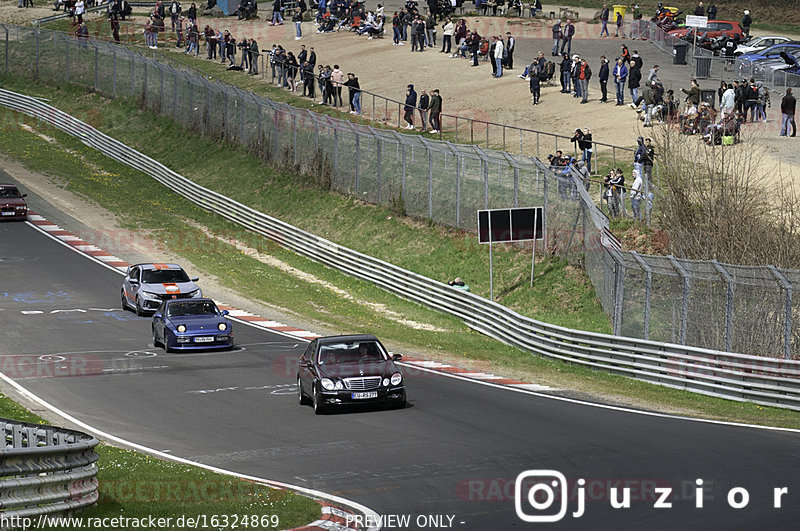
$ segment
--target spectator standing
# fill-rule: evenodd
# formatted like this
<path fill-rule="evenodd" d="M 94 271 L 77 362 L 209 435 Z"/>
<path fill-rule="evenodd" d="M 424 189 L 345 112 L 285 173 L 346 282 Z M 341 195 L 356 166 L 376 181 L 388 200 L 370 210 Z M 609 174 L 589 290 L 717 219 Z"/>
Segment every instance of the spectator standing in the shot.
<path fill-rule="evenodd" d="M 687 94 L 686 101 L 689 102 L 696 107 L 699 106 L 701 93 L 700 88 L 696 79 L 691 79 L 691 88 L 688 90 L 681 88 L 681 91 Z"/>
<path fill-rule="evenodd" d="M 411 23 L 411 50 L 412 52 L 416 51 L 419 43 L 417 38 L 418 34 L 418 28 L 420 24 L 419 17 L 414 17 Z M 424 43 L 425 42 L 421 43 L 421 47 L 424 48 Z"/>
<path fill-rule="evenodd" d="M 421 120 L 421 129 L 424 133 L 427 129 L 428 117 L 428 113 L 430 100 L 429 96 L 423 88 L 419 97 L 418 108 Z"/>
<path fill-rule="evenodd" d="M 78 25 L 83 22 L 83 15 L 85 11 L 85 5 L 84 0 L 77 0 L 74 7 L 75 11 L 75 15 L 77 18 Z"/>
<path fill-rule="evenodd" d="M 496 73 L 494 77 L 501 78 L 503 74 L 503 66 L 502 66 L 504 54 L 504 44 L 502 38 L 498 37 L 494 37 L 495 43 L 494 53 L 493 57 L 496 67 Z"/>
<path fill-rule="evenodd" d="M 419 52 L 424 52 L 425 46 L 425 35 L 426 29 L 425 20 L 420 16 L 417 17 L 416 35 L 417 43 L 419 48 Z"/>
<path fill-rule="evenodd" d="M 562 37 L 562 45 L 561 50 L 562 54 L 566 49 L 568 56 L 571 52 L 571 45 L 572 39 L 575 33 L 575 27 L 571 19 L 568 19 L 566 24 L 563 30 Z"/>
<path fill-rule="evenodd" d="M 607 26 L 609 19 L 609 9 L 607 5 L 608 4 L 604 4 L 600 15 L 600 19 L 602 27 L 601 28 L 600 37 L 603 37 L 605 32 L 605 37 L 609 37 L 609 34 Z"/>
<path fill-rule="evenodd" d="M 393 46 L 402 45 L 402 41 L 401 16 L 397 11 L 395 11 L 392 19 L 393 37 Z"/>
<path fill-rule="evenodd" d="M 646 149 L 644 143 L 644 138 L 640 136 L 637 139 L 637 148 L 634 154 L 634 170 L 641 173 L 643 170 L 643 165 L 644 159 L 646 155 Z"/>
<path fill-rule="evenodd" d="M 653 82 L 659 83 L 660 81 L 658 77 L 658 72 L 660 68 L 659 65 L 654 65 L 654 66 L 649 72 L 647 80 L 648 84 L 649 84 Z"/>
<path fill-rule="evenodd" d="M 741 26 L 744 34 L 747 39 L 750 35 L 750 27 L 752 23 L 752 18 L 751 18 L 749 10 L 744 10 L 744 15 L 741 22 Z"/>
<path fill-rule="evenodd" d="M 638 170 L 634 169 L 633 172 L 633 183 L 630 190 L 631 205 L 633 212 L 633 216 L 635 220 L 641 220 L 641 211 L 640 207 L 643 196 L 642 190 L 643 186 L 643 182 L 641 174 Z"/>
<path fill-rule="evenodd" d="M 706 15 L 704 5 L 703 7 L 703 2 L 699 2 L 694 11 L 694 15 L 700 17 L 704 16 Z"/>
<path fill-rule="evenodd" d="M 601 92 L 601 98 L 599 101 L 604 103 L 607 102 L 607 84 L 609 77 L 609 63 L 605 56 L 601 56 L 600 60 L 601 64 L 598 76 Z"/>
<path fill-rule="evenodd" d="M 191 3 L 190 7 L 187 13 L 187 18 L 192 25 L 196 25 L 197 14 L 197 10 L 195 2 Z"/>
<path fill-rule="evenodd" d="M 182 10 L 179 0 L 173 0 L 170 5 L 169 10 L 171 22 L 172 31 L 176 30 L 176 26 L 178 25 L 179 17 Z"/>
<path fill-rule="evenodd" d="M 303 83 L 303 96 L 311 98 L 313 100 L 315 97 L 315 77 L 314 66 L 307 59 L 301 68 Z"/>
<path fill-rule="evenodd" d="M 478 53 L 481 41 L 481 37 L 474 28 L 470 34 L 469 38 L 467 40 L 466 45 L 467 43 L 472 54 L 472 67 L 478 67 Z"/>
<path fill-rule="evenodd" d="M 117 14 L 114 12 L 109 15 L 110 24 L 112 31 L 113 37 L 115 42 L 119 43 L 120 41 L 119 30 L 120 26 L 119 21 Z"/>
<path fill-rule="evenodd" d="M 587 168 L 588 172 L 591 172 L 591 160 L 593 152 L 593 148 L 592 135 L 589 129 L 585 128 L 582 130 L 578 128 L 571 139 L 572 143 L 576 143 L 576 147 L 582 154 L 582 162 L 584 162 Z"/>
<path fill-rule="evenodd" d="M 588 84 L 592 74 L 590 67 L 588 63 L 585 58 L 580 61 L 579 81 L 581 92 L 582 99 L 580 103 L 583 104 L 588 103 Z"/>
<path fill-rule="evenodd" d="M 506 31 L 505 55 L 504 66 L 508 69 L 513 69 L 513 55 L 515 48 L 516 43 L 514 38 L 511 33 L 512 32 Z"/>
<path fill-rule="evenodd" d="M 560 64 L 561 82 L 562 88 L 561 93 L 571 93 L 571 66 L 572 62 L 567 53 L 562 53 L 562 60 Z"/>
<path fill-rule="evenodd" d="M 639 99 L 639 88 L 641 84 L 641 79 L 642 77 L 641 70 L 643 62 L 637 51 L 635 49 L 631 58 L 629 70 L 628 84 L 631 95 L 632 101 L 635 102 Z"/>
<path fill-rule="evenodd" d="M 255 38 L 249 40 L 250 47 L 249 49 L 250 75 L 258 75 L 258 65 L 260 52 L 259 51 L 258 44 Z"/>
<path fill-rule="evenodd" d="M 553 46 L 551 56 L 559 56 L 559 47 L 561 42 L 562 32 L 561 23 L 560 19 L 556 19 L 556 21 L 552 27 Z"/>
<path fill-rule="evenodd" d="M 711 2 L 707 9 L 707 17 L 709 21 L 714 20 L 716 20 L 717 11 L 717 7 L 716 7 L 714 2 Z"/>
<path fill-rule="evenodd" d="M 360 85 L 358 79 L 354 73 L 347 73 L 348 80 L 343 85 L 348 87 L 349 95 L 350 113 L 356 115 L 361 115 L 361 105 L 360 101 L 361 97 Z"/>
<path fill-rule="evenodd" d="M 283 25 L 282 10 L 283 12 L 283 0 L 274 0 L 273 5 L 273 9 L 272 18 L 270 24 L 271 26 L 278 25 Z"/>
<path fill-rule="evenodd" d="M 616 15 L 616 26 L 615 37 L 620 37 L 625 38 L 624 27 L 624 20 L 621 12 L 617 10 Z"/>
<path fill-rule="evenodd" d="M 645 153 L 642 162 L 642 166 L 643 170 L 642 175 L 644 182 L 644 188 L 645 192 L 648 192 L 652 186 L 652 171 L 655 158 L 655 154 L 651 139 L 649 138 L 644 139 Z"/>
<path fill-rule="evenodd" d="M 404 119 L 407 124 L 405 128 L 409 130 L 414 130 L 414 113 L 417 103 L 417 93 L 415 92 L 413 84 L 408 84 L 404 108 Z"/>
<path fill-rule="evenodd" d="M 624 91 L 625 85 L 628 75 L 628 70 L 622 59 L 618 59 L 613 71 L 613 75 L 616 87 L 616 105 L 619 106 L 624 105 Z"/>
<path fill-rule="evenodd" d="M 334 106 L 339 107 L 343 106 L 342 91 L 345 79 L 345 75 L 340 69 L 339 65 L 335 64 L 331 74 L 331 80 L 333 87 L 333 102 Z"/>
<path fill-rule="evenodd" d="M 540 95 L 540 80 L 541 70 L 539 66 L 538 62 L 534 62 L 529 68 L 528 74 L 530 91 L 532 96 L 533 105 L 537 105 L 539 103 Z"/>
<path fill-rule="evenodd" d="M 440 97 L 439 89 L 435 89 L 431 92 L 429 110 L 431 129 L 430 133 L 440 133 L 441 129 L 442 98 Z"/>
<path fill-rule="evenodd" d="M 447 19 L 442 26 L 443 31 L 442 46 L 440 53 L 451 54 L 452 39 L 454 34 L 454 26 L 451 19 Z"/>
<path fill-rule="evenodd" d="M 725 116 L 734 113 L 735 103 L 735 92 L 733 86 L 726 85 L 725 89 L 720 99 L 720 107 L 722 115 L 722 119 L 723 121 Z"/>
<path fill-rule="evenodd" d="M 791 125 L 792 130 L 791 137 L 796 137 L 796 125 L 794 116 L 796 107 L 796 100 L 792 92 L 792 88 L 788 87 L 781 103 L 781 125 L 780 136 L 787 136 L 788 134 L 789 125 Z"/>
<path fill-rule="evenodd" d="M 425 35 L 426 43 L 427 47 L 432 48 L 436 46 L 436 17 L 432 14 L 425 18 Z"/>
<path fill-rule="evenodd" d="M 301 11 L 299 7 L 297 7 L 291 21 L 295 24 L 296 34 L 295 40 L 299 40 L 302 39 L 302 28 L 301 28 L 303 16 Z"/>

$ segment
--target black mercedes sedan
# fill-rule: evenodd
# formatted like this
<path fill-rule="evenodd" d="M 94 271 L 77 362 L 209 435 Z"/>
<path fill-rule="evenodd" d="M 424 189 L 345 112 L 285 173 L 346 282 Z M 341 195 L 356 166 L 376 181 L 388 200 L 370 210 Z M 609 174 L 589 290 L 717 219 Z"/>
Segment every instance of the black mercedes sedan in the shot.
<path fill-rule="evenodd" d="M 402 358 L 399 354 L 391 355 L 374 335 L 344 335 L 317 338 L 310 343 L 300 359 L 297 375 L 297 388 L 299 403 L 303 405 L 311 403 L 316 414 L 321 414 L 336 406 L 378 402 L 402 408 L 406 405 L 406 394 L 402 374 L 394 363 Z"/>

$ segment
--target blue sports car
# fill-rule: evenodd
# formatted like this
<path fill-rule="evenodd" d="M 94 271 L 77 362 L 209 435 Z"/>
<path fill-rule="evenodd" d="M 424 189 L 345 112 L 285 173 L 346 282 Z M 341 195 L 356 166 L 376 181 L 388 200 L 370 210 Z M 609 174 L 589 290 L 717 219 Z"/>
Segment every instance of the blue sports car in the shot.
<path fill-rule="evenodd" d="M 229 311 L 220 311 L 211 299 L 201 298 L 193 299 L 170 299 L 163 301 L 153 316 L 152 321 L 153 342 L 155 346 L 163 346 L 167 352 L 174 350 L 219 349 L 232 349 L 234 345 L 234 334 L 232 323 L 225 317 Z"/>

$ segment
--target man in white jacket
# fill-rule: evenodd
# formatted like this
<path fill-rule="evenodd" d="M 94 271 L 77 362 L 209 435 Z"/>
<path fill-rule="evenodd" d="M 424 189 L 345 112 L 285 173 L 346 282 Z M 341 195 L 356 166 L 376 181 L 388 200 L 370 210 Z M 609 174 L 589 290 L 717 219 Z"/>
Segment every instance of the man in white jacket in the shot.
<path fill-rule="evenodd" d="M 443 31 L 443 37 L 442 48 L 439 53 L 443 53 L 450 54 L 451 50 L 452 40 L 454 33 L 454 26 L 451 20 L 449 19 L 442 25 Z"/>
<path fill-rule="evenodd" d="M 496 73 L 494 77 L 498 78 L 502 77 L 503 71 L 503 67 L 502 65 L 504 53 L 504 44 L 503 39 L 498 37 L 494 37 L 496 42 L 494 49 L 494 60 L 496 64 Z"/>
<path fill-rule="evenodd" d="M 735 93 L 734 88 L 729 84 L 724 92 L 723 92 L 720 104 L 720 107 L 722 115 L 723 120 L 725 116 L 734 112 L 735 104 Z"/>
<path fill-rule="evenodd" d="M 633 216 L 635 220 L 641 220 L 641 203 L 643 196 L 643 181 L 638 169 L 634 169 L 632 173 L 634 180 L 630 192 L 631 204 L 633 212 Z"/>

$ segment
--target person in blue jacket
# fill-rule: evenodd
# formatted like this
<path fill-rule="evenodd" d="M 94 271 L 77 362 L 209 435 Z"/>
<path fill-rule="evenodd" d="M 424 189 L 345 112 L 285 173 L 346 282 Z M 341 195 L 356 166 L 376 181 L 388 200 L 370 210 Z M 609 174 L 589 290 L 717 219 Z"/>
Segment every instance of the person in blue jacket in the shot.
<path fill-rule="evenodd" d="M 619 58 L 613 70 L 613 75 L 616 88 L 616 105 L 619 106 L 624 105 L 624 91 L 625 85 L 628 75 L 628 69 L 621 58 Z"/>

